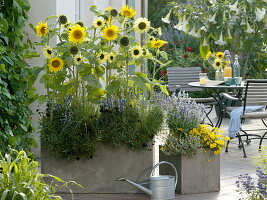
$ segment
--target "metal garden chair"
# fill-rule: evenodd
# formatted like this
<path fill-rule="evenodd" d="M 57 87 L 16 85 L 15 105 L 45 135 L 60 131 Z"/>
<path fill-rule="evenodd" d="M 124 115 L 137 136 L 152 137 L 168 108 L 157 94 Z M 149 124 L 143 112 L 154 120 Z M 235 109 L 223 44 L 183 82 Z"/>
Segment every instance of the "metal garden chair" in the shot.
<path fill-rule="evenodd" d="M 231 100 L 235 100 L 239 101 L 242 100 L 243 106 L 243 111 L 241 117 L 241 123 L 244 123 L 246 119 L 260 119 L 265 127 L 264 129 L 248 130 L 244 130 L 241 128 L 240 132 L 236 133 L 236 136 L 238 139 L 239 144 L 238 145 L 239 148 L 242 148 L 244 156 L 245 157 L 247 157 L 244 145 L 244 142 L 248 144 L 254 139 L 258 139 L 259 141 L 259 150 L 261 150 L 262 143 L 264 139 L 267 139 L 267 124 L 265 121 L 267 118 L 267 79 L 250 79 L 246 81 L 246 86 L 244 90 L 244 94 L 242 97 L 238 98 L 231 97 L 229 96 L 225 96 L 225 98 L 230 98 Z M 263 106 L 263 109 L 258 111 L 252 112 L 246 112 L 246 106 Z M 263 130 L 266 132 L 263 134 L 257 134 L 249 133 L 247 132 L 254 131 L 260 131 Z M 226 152 L 228 152 L 229 140 L 226 147 Z M 233 108 L 227 108 L 230 112 Z M 246 139 L 241 139 L 244 138 Z"/>

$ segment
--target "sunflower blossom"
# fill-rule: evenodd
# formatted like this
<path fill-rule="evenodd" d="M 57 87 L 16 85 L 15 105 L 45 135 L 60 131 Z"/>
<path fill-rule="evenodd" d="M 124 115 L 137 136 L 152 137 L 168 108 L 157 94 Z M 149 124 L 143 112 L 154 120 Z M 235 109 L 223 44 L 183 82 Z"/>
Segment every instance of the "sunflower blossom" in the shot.
<path fill-rule="evenodd" d="M 70 31 L 69 29 L 69 34 L 68 39 L 69 41 L 75 44 L 80 44 L 84 42 L 86 38 L 84 37 L 86 36 L 85 27 L 81 27 L 80 25 L 76 24 L 75 26 L 71 27 Z"/>
<path fill-rule="evenodd" d="M 49 61 L 49 71 L 52 72 L 57 72 L 61 71 L 64 65 L 64 61 L 59 57 L 56 57 L 52 59 Z"/>
<path fill-rule="evenodd" d="M 157 48 L 161 48 L 161 47 L 168 42 L 161 40 L 153 40 L 151 43 L 151 47 L 155 49 Z"/>
<path fill-rule="evenodd" d="M 121 11 L 121 15 L 123 15 L 125 17 L 130 18 L 134 17 L 136 13 L 134 9 L 133 8 L 129 8 L 128 5 L 126 5 L 122 7 Z"/>
<path fill-rule="evenodd" d="M 130 50 L 132 58 L 136 59 L 140 58 L 143 54 L 143 50 L 141 46 L 137 45 L 135 46 L 133 46 Z"/>
<path fill-rule="evenodd" d="M 46 57 L 44 58 L 51 59 L 54 55 L 52 48 L 48 46 L 46 46 L 43 50 L 43 55 Z"/>
<path fill-rule="evenodd" d="M 139 33 L 143 33 L 147 32 L 150 28 L 150 21 L 147 20 L 149 19 L 143 18 L 138 18 L 134 23 L 134 27 L 135 31 Z"/>
<path fill-rule="evenodd" d="M 36 24 L 36 35 L 39 36 L 43 36 L 47 35 L 49 31 L 48 27 L 47 22 L 42 22 L 41 20 L 38 24 L 37 26 Z"/>
<path fill-rule="evenodd" d="M 118 27 L 114 25 L 110 25 L 112 26 L 106 27 L 103 31 L 103 35 L 102 35 L 105 39 L 110 40 L 115 40 L 118 36 Z"/>

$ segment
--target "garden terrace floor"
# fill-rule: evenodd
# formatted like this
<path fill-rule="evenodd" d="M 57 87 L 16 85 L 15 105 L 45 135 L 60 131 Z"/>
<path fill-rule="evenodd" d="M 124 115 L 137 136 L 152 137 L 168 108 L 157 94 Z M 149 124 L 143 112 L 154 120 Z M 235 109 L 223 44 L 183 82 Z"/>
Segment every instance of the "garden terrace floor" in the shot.
<path fill-rule="evenodd" d="M 184 200 L 239 200 L 240 196 L 235 190 L 237 189 L 235 185 L 236 180 L 238 175 L 248 173 L 253 176 L 255 176 L 255 168 L 252 164 L 252 157 L 259 154 L 257 148 L 258 141 L 252 141 L 250 145 L 246 145 L 247 158 L 243 158 L 242 150 L 238 149 L 237 144 L 237 139 L 230 143 L 229 149 L 228 153 L 223 152 L 221 155 L 221 188 L 220 192 L 206 193 L 195 194 L 185 195 L 177 195 L 175 199 Z M 146 200 L 150 198 L 146 195 L 136 194 L 75 194 L 74 196 L 75 200 Z M 251 121 L 246 121 L 246 123 L 243 127 L 249 129 L 259 128 L 263 126 L 260 120 L 255 120 Z M 229 120 L 228 118 L 224 118 L 223 123 L 221 127 L 222 130 L 226 131 L 225 134 L 227 134 L 227 131 Z M 62 194 L 63 199 L 67 200 L 71 199 L 70 195 Z M 266 139 L 264 145 L 267 146 L 267 141 Z"/>

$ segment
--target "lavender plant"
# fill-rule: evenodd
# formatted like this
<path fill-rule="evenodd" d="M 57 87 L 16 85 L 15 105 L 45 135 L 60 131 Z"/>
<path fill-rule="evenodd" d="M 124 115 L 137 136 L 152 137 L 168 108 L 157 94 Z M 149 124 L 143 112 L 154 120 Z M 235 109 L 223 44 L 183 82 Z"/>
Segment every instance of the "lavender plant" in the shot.
<path fill-rule="evenodd" d="M 184 92 L 180 92 L 177 97 L 174 95 L 167 98 L 167 123 L 169 127 L 171 132 L 175 131 L 179 128 L 181 128 L 187 131 L 197 127 L 204 120 L 205 112 L 204 114 L 204 109 L 205 109 L 203 104 L 197 104 L 194 100 L 189 97 L 188 98 L 188 94 Z"/>
<path fill-rule="evenodd" d="M 257 167 L 257 174 L 256 172 L 257 178 L 253 178 L 248 174 L 241 175 L 237 178 L 240 180 L 236 181 L 237 190 L 240 194 L 241 196 L 240 200 L 262 200 L 267 199 L 267 175 L 261 167 Z"/>

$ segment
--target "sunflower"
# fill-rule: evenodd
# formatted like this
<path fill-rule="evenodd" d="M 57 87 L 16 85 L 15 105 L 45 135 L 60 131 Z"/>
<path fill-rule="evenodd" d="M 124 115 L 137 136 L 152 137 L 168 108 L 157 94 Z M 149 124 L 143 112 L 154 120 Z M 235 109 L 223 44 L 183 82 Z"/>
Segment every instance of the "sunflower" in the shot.
<path fill-rule="evenodd" d="M 107 57 L 108 62 L 111 63 L 113 62 L 115 58 L 115 54 L 112 52 L 108 54 Z"/>
<path fill-rule="evenodd" d="M 49 61 L 49 68 L 50 72 L 58 72 L 63 68 L 64 64 L 63 60 L 59 57 L 56 57 L 52 59 Z"/>
<path fill-rule="evenodd" d="M 110 12 L 111 16 L 115 17 L 119 14 L 118 13 L 117 9 L 111 9 Z"/>
<path fill-rule="evenodd" d="M 98 55 L 98 59 L 99 63 L 104 64 L 102 63 L 106 62 L 107 58 L 107 53 L 105 52 L 102 52 L 98 53 L 97 57 Z"/>
<path fill-rule="evenodd" d="M 115 40 L 118 36 L 118 27 L 114 25 L 110 25 L 112 26 L 106 27 L 103 31 L 103 35 L 102 35 L 105 39 L 110 40 Z"/>
<path fill-rule="evenodd" d="M 136 13 L 134 9 L 133 8 L 129 8 L 128 5 L 126 5 L 122 7 L 121 11 L 121 15 L 123 15 L 125 17 L 130 18 L 134 17 Z"/>
<path fill-rule="evenodd" d="M 81 27 L 81 26 L 77 24 L 75 25 L 74 26 L 70 28 L 69 33 L 68 40 L 73 43 L 78 44 L 83 43 L 85 40 L 86 31 L 85 33 L 85 27 Z"/>
<path fill-rule="evenodd" d="M 212 64 L 214 68 L 218 70 L 222 68 L 223 66 L 221 59 L 218 58 L 214 60 L 213 64 Z"/>
<path fill-rule="evenodd" d="M 84 27 L 84 23 L 80 21 L 75 23 L 79 25 L 82 27 Z"/>
<path fill-rule="evenodd" d="M 125 36 L 121 38 L 120 41 L 120 45 L 123 46 L 128 46 L 130 41 L 128 37 L 126 36 Z"/>
<path fill-rule="evenodd" d="M 105 24 L 105 23 L 102 19 L 98 18 L 93 21 L 93 25 L 95 28 L 99 28 L 99 29 L 103 27 Z"/>
<path fill-rule="evenodd" d="M 141 46 L 135 45 L 137 46 L 133 46 L 130 50 L 131 54 L 134 59 L 136 59 L 140 58 L 143 54 L 143 50 Z"/>
<path fill-rule="evenodd" d="M 224 57 L 224 53 L 222 52 L 217 52 L 216 54 L 216 58 L 222 59 Z"/>
<path fill-rule="evenodd" d="M 73 59 L 75 64 L 78 65 L 80 65 L 83 61 L 84 63 L 84 57 L 82 55 L 78 54 L 75 56 L 74 55 L 74 59 Z"/>
<path fill-rule="evenodd" d="M 79 50 L 77 46 L 71 46 L 69 50 L 70 53 L 74 55 L 78 54 Z"/>
<path fill-rule="evenodd" d="M 47 22 L 43 22 L 41 20 L 38 24 L 37 26 L 36 24 L 36 35 L 39 36 L 43 36 L 47 35 L 47 34 L 49 31 L 47 24 Z"/>
<path fill-rule="evenodd" d="M 67 23 L 68 20 L 66 16 L 64 15 L 60 15 L 58 19 L 59 24 L 63 25 Z"/>
<path fill-rule="evenodd" d="M 148 49 L 144 48 L 143 49 L 143 56 L 146 58 L 151 58 L 152 56 L 152 55 L 149 51 Z"/>
<path fill-rule="evenodd" d="M 162 47 L 162 46 L 168 42 L 161 40 L 153 40 L 151 43 L 151 47 L 155 49 L 158 48 Z"/>
<path fill-rule="evenodd" d="M 43 50 L 43 54 L 47 59 L 51 59 L 54 55 L 52 48 L 48 46 L 46 46 Z"/>
<path fill-rule="evenodd" d="M 147 32 L 150 28 L 150 21 L 147 20 L 149 19 L 143 18 L 138 18 L 134 23 L 134 27 L 135 31 L 139 33 L 143 33 Z"/>
<path fill-rule="evenodd" d="M 156 39 L 152 36 L 151 35 L 148 39 L 148 41 L 152 42 L 152 41 Z"/>

